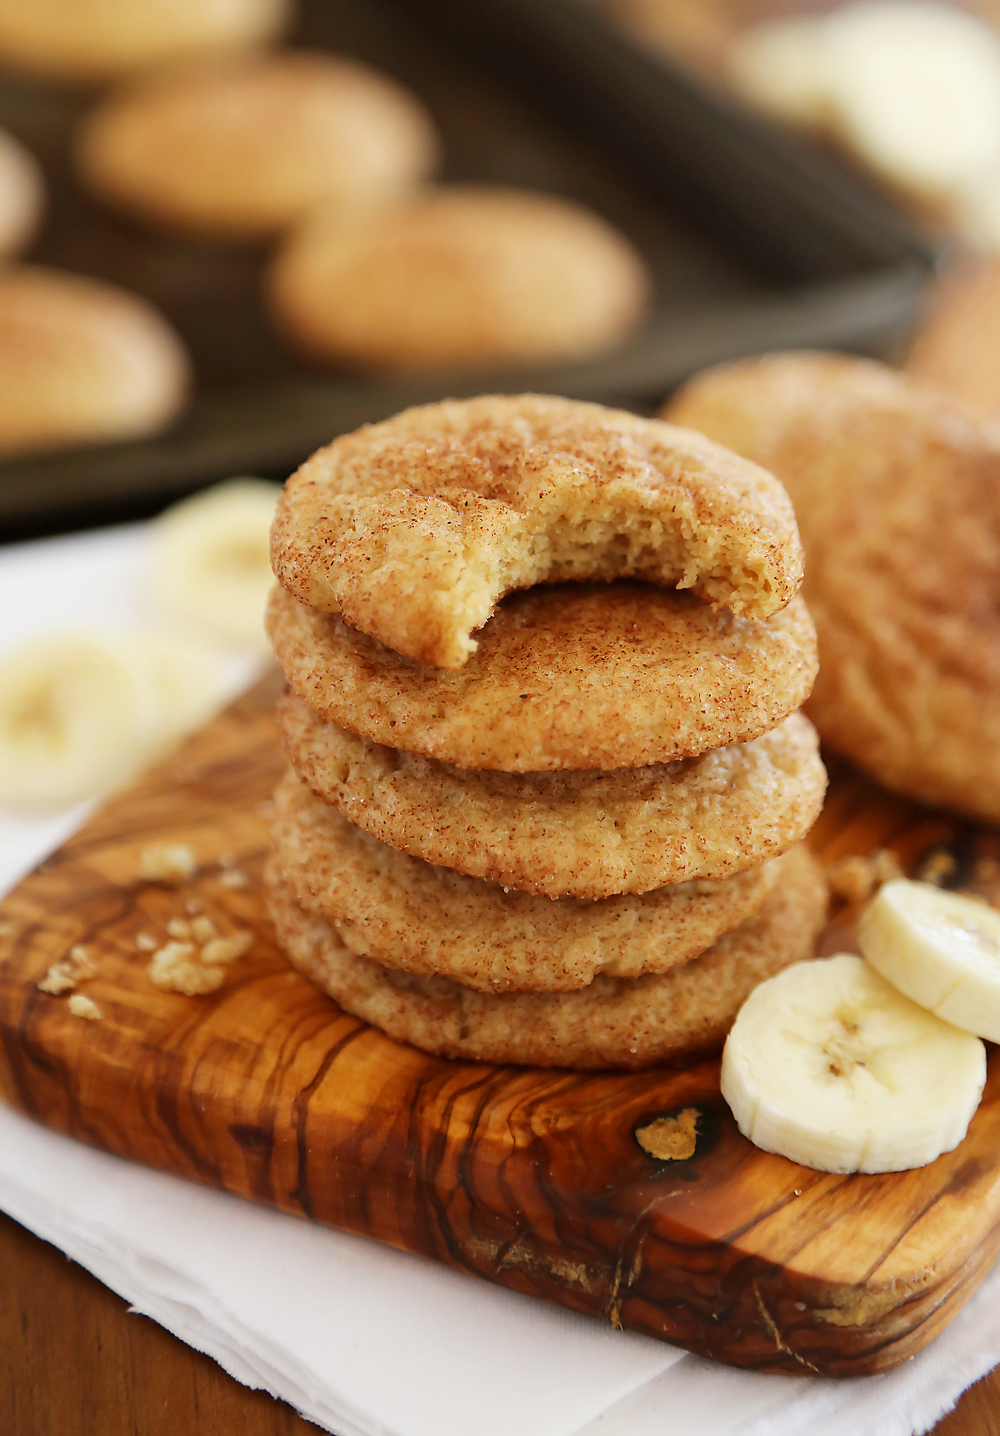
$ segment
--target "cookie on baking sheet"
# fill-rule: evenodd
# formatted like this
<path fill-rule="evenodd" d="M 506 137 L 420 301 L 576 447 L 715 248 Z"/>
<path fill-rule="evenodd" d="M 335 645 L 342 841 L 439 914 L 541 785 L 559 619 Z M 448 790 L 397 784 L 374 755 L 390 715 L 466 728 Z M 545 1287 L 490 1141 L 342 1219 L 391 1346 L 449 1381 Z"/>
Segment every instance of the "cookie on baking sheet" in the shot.
<path fill-rule="evenodd" d="M 44 205 L 45 187 L 41 169 L 33 154 L 13 136 L 4 130 L 0 130 L 0 255 L 9 256 L 20 252 L 27 244 L 37 229 Z"/>
<path fill-rule="evenodd" d="M 767 621 L 736 618 L 727 610 L 717 612 L 687 595 L 627 582 L 609 585 L 544 586 L 506 598 L 482 632 L 478 650 L 460 671 L 440 670 L 403 657 L 346 625 L 341 617 L 301 605 L 277 585 L 271 592 L 266 623 L 279 663 L 291 685 L 315 714 L 369 739 L 459 767 L 520 772 L 631 767 L 671 761 L 762 736 L 803 704 L 816 674 L 815 633 L 801 597 Z"/>
<path fill-rule="evenodd" d="M 503 594 L 542 582 L 633 577 L 693 592 L 701 599 L 745 617 L 764 619 L 787 605 L 802 583 L 802 556 L 795 518 L 786 493 L 771 475 L 692 433 L 600 405 L 538 395 L 490 396 L 420 406 L 342 437 L 312 455 L 287 482 L 272 529 L 272 566 L 282 586 L 306 604 L 343 615 L 349 624 L 403 655 L 445 668 L 460 668 L 477 646 L 470 633 L 485 624 Z"/>
<path fill-rule="evenodd" d="M 36 266 L 11 265 L 0 270 L 0 454 L 139 437 L 159 430 L 177 416 L 187 397 L 191 370 L 182 342 L 164 318 L 143 299 L 100 280 Z"/>
<path fill-rule="evenodd" d="M 644 262 L 628 240 L 603 219 L 577 202 L 547 194 L 499 187 L 459 186 L 438 187 L 406 203 L 346 226 L 336 210 L 318 210 L 289 235 L 270 272 L 267 291 L 277 324 L 295 343 L 319 359 L 379 370 L 413 371 L 584 358 L 615 347 L 636 327 L 646 312 L 651 286 Z"/>
<path fill-rule="evenodd" d="M 874 362 L 837 355 L 789 354 L 731 365 L 698 377 L 679 393 L 668 412 L 771 468 L 787 486 L 796 506 L 808 558 L 805 593 L 817 627 L 822 668 L 807 710 L 826 741 L 892 790 L 994 821 L 1000 820 L 1000 428 L 974 418 L 952 400 Z"/>
<path fill-rule="evenodd" d="M 316 202 L 329 200 L 342 214 L 387 204 L 425 178 L 437 160 L 434 127 L 420 102 L 392 80 L 359 62 L 322 53 L 285 52 L 279 54 L 207 60 L 153 73 L 110 95 L 84 119 L 76 141 L 76 166 L 82 182 L 102 199 L 144 220 L 205 233 L 247 237 L 266 236 L 297 220 Z"/>
<path fill-rule="evenodd" d="M 752 743 L 716 749 L 698 758 L 636 769 L 520 774 L 464 770 L 369 741 L 316 717 L 291 691 L 279 702 L 279 725 L 288 756 L 303 783 L 373 837 L 412 856 L 529 893 L 596 899 L 700 879 L 720 880 L 777 856 L 806 834 L 822 807 L 826 781 L 814 727 L 798 713 Z"/>
<path fill-rule="evenodd" d="M 801 844 L 776 861 L 779 875 L 762 909 L 701 956 L 666 973 L 629 980 L 598 976 L 588 987 L 570 993 L 481 993 L 442 977 L 420 977 L 398 972 L 348 951 L 330 922 L 302 910 L 274 861 L 266 878 L 267 900 L 279 941 L 295 966 L 337 1000 L 344 1009 L 381 1028 L 393 1038 L 448 1057 L 560 1067 L 638 1069 L 718 1051 L 744 998 L 762 981 L 795 961 L 811 958 L 826 913 L 826 888 L 816 862 Z"/>
<path fill-rule="evenodd" d="M 304 788 L 290 771 L 275 790 L 272 838 L 280 865 L 301 906 L 329 918 L 350 950 L 402 971 L 450 976 L 471 988 L 491 992 L 513 989 L 560 991 L 583 987 L 601 972 L 624 976 L 665 970 L 700 953 L 718 937 L 758 910 L 774 880 L 776 861 L 717 883 L 691 883 L 592 902 L 568 898 L 558 900 L 511 890 L 423 862 L 378 842 Z"/>
<path fill-rule="evenodd" d="M 95 82 L 132 70 L 191 54 L 249 48 L 270 41 L 285 27 L 291 13 L 291 0 L 29 0 L 0 0 L 0 65 L 50 79 L 71 82 Z"/>

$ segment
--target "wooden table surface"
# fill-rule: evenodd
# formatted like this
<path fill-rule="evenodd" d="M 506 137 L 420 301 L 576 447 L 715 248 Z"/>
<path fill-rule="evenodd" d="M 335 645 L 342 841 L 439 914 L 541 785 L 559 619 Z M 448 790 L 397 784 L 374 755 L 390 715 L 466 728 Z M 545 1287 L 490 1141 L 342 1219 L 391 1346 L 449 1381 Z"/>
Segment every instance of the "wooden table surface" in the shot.
<path fill-rule="evenodd" d="M 57 1250 L 0 1214 L 0 1433 L 22 1436 L 206 1436 L 305 1436 L 317 1430 L 284 1404 L 240 1386 L 209 1358 L 195 1352 L 146 1318 L 128 1313 L 127 1304 Z M 1000 334 L 1000 265 L 943 288 L 934 318 L 915 349 L 914 368 L 989 408 L 981 356 Z M 934 1428 L 935 1436 L 1000 1436 L 1000 1367 L 964 1394 L 957 1407 Z M 1000 410 L 1000 365 L 988 371 L 997 378 L 997 406 Z M 963 373 L 962 353 L 968 354 L 970 374 Z"/>

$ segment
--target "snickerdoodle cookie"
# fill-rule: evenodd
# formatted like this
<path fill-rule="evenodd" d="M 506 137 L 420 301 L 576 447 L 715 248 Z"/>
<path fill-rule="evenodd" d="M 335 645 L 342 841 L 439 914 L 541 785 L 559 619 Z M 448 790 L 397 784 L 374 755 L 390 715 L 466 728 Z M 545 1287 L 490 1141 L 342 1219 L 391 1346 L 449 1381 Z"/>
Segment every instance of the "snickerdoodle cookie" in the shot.
<path fill-rule="evenodd" d="M 482 993 L 442 977 L 421 977 L 392 970 L 349 951 L 330 922 L 302 910 L 290 887 L 274 863 L 267 877 L 268 902 L 280 941 L 294 964 L 350 1012 L 378 1026 L 392 1037 L 448 1057 L 549 1066 L 637 1069 L 718 1050 L 743 1000 L 756 985 L 791 963 L 810 958 L 825 917 L 826 889 L 816 863 L 801 844 L 775 862 L 779 875 L 762 909 L 699 957 L 665 973 L 629 979 L 600 976 L 582 990 L 564 993 Z"/>
<path fill-rule="evenodd" d="M 249 48 L 272 40 L 286 24 L 291 10 L 291 0 L 29 0 L 0 0 L 0 65 L 59 81 L 91 82 L 191 54 Z"/>
<path fill-rule="evenodd" d="M 597 899 L 700 879 L 720 880 L 778 855 L 805 835 L 822 806 L 826 780 L 814 727 L 798 713 L 752 743 L 716 749 L 698 758 L 634 769 L 522 774 L 465 770 L 369 741 L 316 717 L 291 691 L 279 702 L 279 723 L 286 751 L 302 782 L 375 838 L 414 857 L 530 893 Z"/>
<path fill-rule="evenodd" d="M 431 190 L 408 202 L 346 225 L 336 209 L 317 210 L 289 235 L 271 270 L 268 293 L 276 322 L 293 341 L 317 358 L 378 370 L 421 370 L 583 358 L 618 345 L 645 315 L 650 287 L 644 263 L 629 241 L 598 216 L 574 201 L 536 192 L 474 186 L 450 186 Z"/>
<path fill-rule="evenodd" d="M 329 919 L 350 951 L 406 972 L 445 975 L 486 993 L 506 990 L 565 991 L 585 986 L 599 973 L 629 977 L 666 970 L 693 957 L 760 908 L 775 878 L 777 860 L 718 883 L 687 883 L 595 902 L 533 895 L 479 880 L 398 852 L 350 824 L 339 811 L 314 796 L 289 772 L 275 791 L 272 837 L 279 864 L 300 905 Z"/>
<path fill-rule="evenodd" d="M 806 595 L 818 629 L 821 669 L 808 710 L 825 740 L 891 789 L 995 821 L 1000 819 L 1000 427 L 978 421 L 953 401 L 877 363 L 835 355 L 790 353 L 731 365 L 694 379 L 669 407 L 671 419 L 694 426 L 772 470 L 788 488 L 795 505 L 808 558 Z"/>
<path fill-rule="evenodd" d="M 108 202 L 145 220 L 205 233 L 249 237 L 266 236 L 296 220 L 319 201 L 329 201 L 341 215 L 386 204 L 415 186 L 433 168 L 438 151 L 433 126 L 420 102 L 392 80 L 356 61 L 319 53 L 287 52 L 271 55 L 208 60 L 154 73 L 109 96 L 85 119 L 77 139 L 76 166 L 84 184 Z"/>
<path fill-rule="evenodd" d="M 143 299 L 97 279 L 34 266 L 12 265 L 0 271 L 0 452 L 8 453 L 137 437 L 160 429 L 179 413 L 187 396 L 190 370 L 183 344 L 164 318 Z"/>
<path fill-rule="evenodd" d="M 0 130 L 0 255 L 9 256 L 20 252 L 32 237 L 38 225 L 44 204 L 45 188 L 40 167 L 30 151 L 5 130 Z"/>
<path fill-rule="evenodd" d="M 341 617 L 301 605 L 278 585 L 272 592 L 265 622 L 280 665 L 293 688 L 316 715 L 368 739 L 458 767 L 523 772 L 634 767 L 672 761 L 762 736 L 803 704 L 816 674 L 815 632 L 801 597 L 766 621 L 735 617 L 729 610 L 716 611 L 688 595 L 626 581 L 616 584 L 543 586 L 507 597 L 482 631 L 478 649 L 461 670 L 441 670 L 403 657 L 347 625 Z"/>
<path fill-rule="evenodd" d="M 272 531 L 272 565 L 287 591 L 316 608 L 342 613 L 348 623 L 401 654 L 444 668 L 460 668 L 477 647 L 471 633 L 483 626 L 504 593 L 543 582 L 634 577 L 693 592 L 710 605 L 753 619 L 765 619 L 787 605 L 802 583 L 802 556 L 795 518 L 786 493 L 772 475 L 688 430 L 597 405 L 538 395 L 490 396 L 420 406 L 343 436 L 311 456 L 286 484 Z"/>

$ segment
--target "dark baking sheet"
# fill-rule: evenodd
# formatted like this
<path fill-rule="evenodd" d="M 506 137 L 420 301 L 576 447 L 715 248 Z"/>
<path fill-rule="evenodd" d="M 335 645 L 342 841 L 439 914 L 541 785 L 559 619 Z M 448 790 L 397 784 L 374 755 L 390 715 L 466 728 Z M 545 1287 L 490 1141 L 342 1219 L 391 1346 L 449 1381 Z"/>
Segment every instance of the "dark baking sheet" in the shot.
<path fill-rule="evenodd" d="M 26 141 L 45 165 L 52 198 L 46 224 L 27 258 L 109 278 L 152 299 L 178 327 L 195 358 L 196 392 L 187 414 L 167 434 L 144 441 L 0 462 L 0 520 L 7 538 L 150 512 L 163 502 L 228 474 L 252 472 L 284 477 L 307 453 L 336 434 L 415 402 L 488 390 L 539 389 L 651 410 L 684 376 L 711 362 L 761 349 L 812 345 L 888 353 L 904 335 L 933 255 L 884 203 L 835 166 L 636 50 L 598 15 L 573 0 L 305 0 L 292 43 L 335 49 L 371 62 L 409 84 L 428 104 L 444 137 L 445 179 L 478 179 L 535 187 L 579 198 L 618 224 L 643 250 L 654 272 L 658 301 L 649 325 L 627 348 L 600 360 L 555 369 L 376 379 L 308 367 L 271 331 L 258 298 L 265 251 L 169 238 L 105 212 L 79 192 L 69 176 L 69 135 L 89 100 L 7 76 L 0 83 L 0 122 Z"/>

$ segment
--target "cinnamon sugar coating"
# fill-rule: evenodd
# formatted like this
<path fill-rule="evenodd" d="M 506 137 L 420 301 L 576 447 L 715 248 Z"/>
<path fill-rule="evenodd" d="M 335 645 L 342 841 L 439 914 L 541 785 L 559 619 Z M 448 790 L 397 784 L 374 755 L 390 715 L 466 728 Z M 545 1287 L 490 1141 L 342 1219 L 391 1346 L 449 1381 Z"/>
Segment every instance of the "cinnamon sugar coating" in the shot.
<path fill-rule="evenodd" d="M 568 897 L 558 900 L 503 888 L 400 853 L 348 823 L 338 810 L 321 802 L 288 773 L 275 791 L 272 836 L 278 862 L 301 907 L 329 919 L 350 951 L 394 968 L 419 974 L 448 976 L 480 991 L 566 991 L 586 986 L 600 973 L 626 977 L 665 971 L 698 955 L 716 939 L 759 909 L 775 879 L 778 860 L 718 883 L 688 883 L 592 902 Z"/>
<path fill-rule="evenodd" d="M 949 398 L 881 365 L 840 355 L 787 354 L 730 365 L 695 378 L 668 408 L 672 419 L 695 426 L 773 470 L 787 487 L 796 506 L 808 560 L 805 593 L 818 630 L 821 670 L 807 709 L 825 740 L 889 788 L 996 822 L 1000 817 L 1000 426 L 977 419 Z"/>
<path fill-rule="evenodd" d="M 775 862 L 779 876 L 761 910 L 698 957 L 667 972 L 630 979 L 600 976 L 579 991 L 484 993 L 445 978 L 398 972 L 350 952 L 329 920 L 303 911 L 274 861 L 266 878 L 268 904 L 280 940 L 294 965 L 337 1000 L 344 1009 L 372 1023 L 396 1039 L 448 1057 L 557 1067 L 638 1069 L 718 1051 L 743 1000 L 757 984 L 793 962 L 810 958 L 826 912 L 826 890 L 818 866 L 802 844 Z"/>
<path fill-rule="evenodd" d="M 293 692 L 279 702 L 279 723 L 286 750 L 301 781 L 374 838 L 414 857 L 529 893 L 597 899 L 701 879 L 720 880 L 775 857 L 804 836 L 818 815 L 826 788 L 815 729 L 798 713 L 752 743 L 719 748 L 697 758 L 633 769 L 521 774 L 465 770 L 371 742 L 317 718 Z"/>
<path fill-rule="evenodd" d="M 505 593 L 541 583 L 635 577 L 672 589 L 690 589 L 700 600 L 743 618 L 766 619 L 786 606 L 802 584 L 802 552 L 788 495 L 771 475 L 690 431 L 601 406 L 537 395 L 495 396 L 425 405 L 342 437 L 313 455 L 287 483 L 272 530 L 272 565 L 287 592 L 313 607 L 342 614 L 347 623 L 402 655 L 443 668 L 459 669 L 477 649 L 472 633 L 482 628 Z"/>
<path fill-rule="evenodd" d="M 692 756 L 730 744 L 750 741 L 775 728 L 808 695 L 816 673 L 815 635 L 809 613 L 799 597 L 767 621 L 737 618 L 729 610 L 715 611 L 688 595 L 636 583 L 542 587 L 508 597 L 482 632 L 478 650 L 459 671 L 440 670 L 403 657 L 347 625 L 340 616 L 305 607 L 276 585 L 268 605 L 267 628 L 280 665 L 293 688 L 316 715 L 369 739 L 459 767 L 520 772 L 638 767 Z"/>

